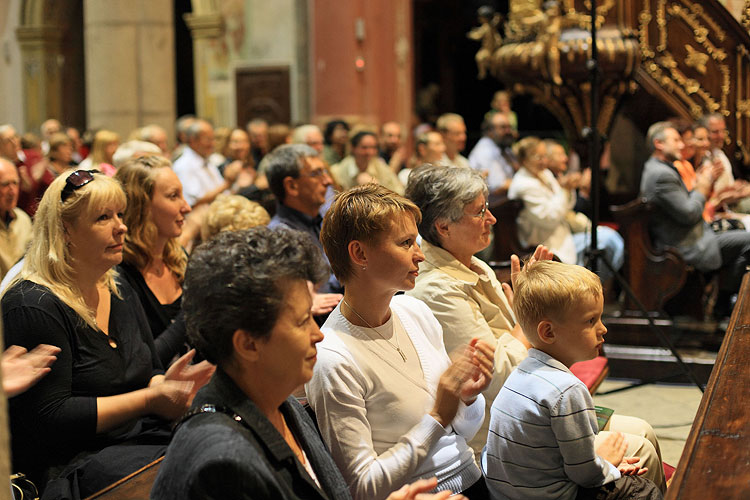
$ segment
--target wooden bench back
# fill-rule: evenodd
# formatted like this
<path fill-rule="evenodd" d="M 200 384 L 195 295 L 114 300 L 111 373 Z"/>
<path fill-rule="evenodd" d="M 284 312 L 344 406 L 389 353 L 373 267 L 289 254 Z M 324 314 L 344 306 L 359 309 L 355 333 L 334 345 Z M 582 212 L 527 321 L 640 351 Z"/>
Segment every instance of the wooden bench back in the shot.
<path fill-rule="evenodd" d="M 648 221 L 653 212 L 652 208 L 645 199 L 636 199 L 624 205 L 611 207 L 612 215 L 620 225 L 620 231 L 624 237 L 626 248 L 626 277 L 635 294 L 648 311 L 662 311 L 666 302 L 681 290 L 687 280 L 687 266 L 680 253 L 675 249 L 669 248 L 658 251 L 652 244 L 648 229 Z M 628 302 L 625 309 L 637 309 L 636 305 Z"/>

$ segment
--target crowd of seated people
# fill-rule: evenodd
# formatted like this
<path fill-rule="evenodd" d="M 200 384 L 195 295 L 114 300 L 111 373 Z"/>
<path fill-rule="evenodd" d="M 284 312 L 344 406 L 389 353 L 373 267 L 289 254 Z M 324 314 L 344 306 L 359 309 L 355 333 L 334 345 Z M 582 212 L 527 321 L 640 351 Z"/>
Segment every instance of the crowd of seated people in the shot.
<path fill-rule="evenodd" d="M 207 120 L 187 115 L 176 122 L 178 144 L 170 150 L 164 128 L 151 124 L 132 132 L 118 148 L 119 136 L 106 130 L 85 134 L 80 146 L 73 128 L 45 121 L 38 153 L 23 151 L 14 127 L 0 125 L 0 212 L 5 240 L 0 270 L 6 279 L 1 298 L 5 345 L 4 367 L 24 366 L 33 376 L 8 389 L 14 469 L 28 474 L 47 498 L 83 498 L 167 453 L 152 494 L 154 498 L 227 498 L 249 491 L 260 498 L 416 498 L 429 492 L 437 500 L 456 492 L 480 500 L 498 492 L 510 498 L 529 498 L 529 483 L 560 480 L 560 498 L 599 493 L 599 487 L 641 488 L 635 498 L 658 498 L 665 486 L 658 441 L 646 421 L 615 414 L 605 429 L 592 429 L 588 411 L 564 435 L 588 430 L 585 458 L 592 463 L 585 474 L 564 467 L 516 482 L 504 453 L 519 453 L 498 443 L 498 432 L 527 432 L 506 426 L 510 413 L 497 414 L 495 401 L 508 401 L 507 380 L 521 388 L 527 381 L 513 379 L 519 366 L 553 365 L 579 394 L 565 403 L 587 407 L 586 390 L 570 371 L 571 363 L 592 358 L 596 350 L 561 351 L 552 334 L 576 330 L 560 312 L 524 320 L 513 297 L 524 272 L 555 256 L 565 263 L 580 265 L 592 230 L 590 221 L 573 207 L 589 193 L 589 174 L 567 171 L 568 157 L 562 144 L 529 136 L 518 141 L 506 112 L 488 113 L 478 146 L 465 158 L 466 126 L 461 116 L 450 112 L 410 140 L 393 121 L 376 130 L 334 119 L 322 128 L 306 123 L 293 129 L 257 119 L 242 128 L 216 130 Z M 688 128 L 694 139 L 683 162 L 681 140 L 665 126 L 648 136 L 655 153 L 644 174 L 643 193 L 666 213 L 684 201 L 683 213 L 699 214 L 685 232 L 693 234 L 719 212 L 743 209 L 744 181 L 720 182 L 727 170 L 710 142 L 715 118 Z M 524 208 L 517 222 L 521 241 L 538 247 L 522 273 L 519 258 L 512 259 L 513 287 L 501 284 L 477 254 L 489 247 L 496 220 L 488 206 L 492 195 L 524 199 Z M 731 268 L 750 255 L 750 237 L 731 231 L 711 236 L 720 258 L 714 267 Z M 598 240 L 616 269 L 622 264 L 622 240 L 613 229 L 598 227 Z M 660 199 L 662 183 L 676 181 L 660 170 L 673 164 L 680 193 Z M 565 453 L 529 458 L 528 467 L 567 463 Z M 590 341 L 598 348 L 604 338 L 598 314 Z M 692 245 L 678 234 L 674 243 L 690 258 Z M 597 309 L 601 287 L 584 291 L 595 298 L 589 309 Z M 296 403 L 303 397 L 309 402 L 316 422 Z M 563 270 L 543 264 L 539 270 L 554 277 Z M 736 289 L 736 277 L 727 272 L 726 290 Z"/>

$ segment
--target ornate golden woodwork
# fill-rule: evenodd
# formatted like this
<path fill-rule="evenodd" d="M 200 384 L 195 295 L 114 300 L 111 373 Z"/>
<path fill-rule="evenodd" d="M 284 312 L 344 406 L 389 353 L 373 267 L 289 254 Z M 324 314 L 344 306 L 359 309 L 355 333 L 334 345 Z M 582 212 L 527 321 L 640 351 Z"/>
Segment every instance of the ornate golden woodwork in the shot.
<path fill-rule="evenodd" d="M 750 164 L 750 0 L 746 1 L 741 24 L 716 0 L 597 0 L 596 23 L 600 28 L 597 39 L 601 76 L 599 93 L 601 114 L 597 127 L 606 135 L 622 96 L 640 86 L 661 101 L 677 115 L 695 119 L 708 112 L 717 112 L 725 115 L 730 133 L 726 151 Z M 589 123 L 590 91 L 586 63 L 590 53 L 590 0 L 559 0 L 557 10 L 541 0 L 510 0 L 510 11 L 503 45 L 493 53 L 492 69 L 495 76 L 516 91 L 529 94 L 553 113 L 562 124 L 571 139 L 580 141 L 582 128 Z"/>

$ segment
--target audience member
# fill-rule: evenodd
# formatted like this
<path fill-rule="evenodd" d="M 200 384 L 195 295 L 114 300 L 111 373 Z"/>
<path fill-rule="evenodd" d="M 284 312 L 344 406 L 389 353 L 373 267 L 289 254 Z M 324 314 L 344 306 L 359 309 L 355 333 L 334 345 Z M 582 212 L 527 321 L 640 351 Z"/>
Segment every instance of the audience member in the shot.
<path fill-rule="evenodd" d="M 223 231 L 239 231 L 259 226 L 267 226 L 271 219 L 267 211 L 258 203 L 239 195 L 219 195 L 215 201 L 211 203 L 202 223 L 201 236 L 202 241 L 207 241 L 217 234 Z"/>
<path fill-rule="evenodd" d="M 585 252 L 591 244 L 591 220 L 580 209 L 590 205 L 588 198 L 591 180 L 590 169 L 586 169 L 583 174 L 578 172 L 568 173 L 568 163 L 569 159 L 564 147 L 558 142 L 551 140 L 544 140 L 546 150 L 548 170 L 552 173 L 562 189 L 567 191 L 570 198 L 574 200 L 573 208 L 565 214 L 565 219 L 572 233 L 576 249 L 577 264 L 586 264 L 586 256 Z M 604 225 L 597 225 L 597 245 L 599 249 L 604 251 L 603 255 L 616 271 L 622 267 L 624 260 L 624 240 L 616 230 Z M 597 272 L 606 288 L 610 288 L 609 280 L 613 278 L 613 274 L 603 262 L 597 261 Z"/>
<path fill-rule="evenodd" d="M 291 129 L 287 124 L 276 123 L 268 127 L 268 151 L 270 152 L 282 145 L 289 144 L 291 143 Z"/>
<path fill-rule="evenodd" d="M 36 211 L 39 201 L 49 185 L 56 178 L 63 172 L 71 167 L 72 157 L 72 142 L 68 136 L 62 133 L 56 133 L 50 136 L 47 156 L 43 159 L 30 167 L 25 167 L 31 180 L 31 189 L 23 199 L 28 205 L 20 207 L 27 213 L 33 217 Z"/>
<path fill-rule="evenodd" d="M 214 149 L 214 135 L 213 128 L 206 120 L 196 119 L 188 129 L 186 133 L 188 144 L 183 153 L 174 163 L 173 168 L 182 184 L 184 196 L 191 207 L 212 202 L 217 195 L 231 188 L 242 169 L 242 165 L 236 164 L 230 168 L 226 168 L 223 177 L 216 166 L 210 164 L 208 160 Z"/>
<path fill-rule="evenodd" d="M 32 236 L 32 225 L 30 217 L 23 211 L 17 207 L 19 192 L 19 176 L 16 166 L 4 158 L 0 158 L 0 280 L 4 277 L 9 270 L 24 254 Z"/>
<path fill-rule="evenodd" d="M 162 365 L 166 366 L 177 356 L 185 353 L 185 327 L 183 317 L 179 314 L 181 309 L 182 285 L 187 260 L 187 256 L 178 241 L 190 209 L 182 194 L 181 183 L 172 169 L 170 161 L 159 154 L 131 159 L 118 170 L 116 178 L 122 185 L 127 197 L 127 209 L 123 221 L 129 229 L 125 237 L 122 262 L 117 268 L 119 275 L 126 279 L 140 301 L 146 316 L 154 342 L 157 355 Z"/>
<path fill-rule="evenodd" d="M 213 371 L 208 364 L 188 366 L 192 353 L 184 357 L 164 374 L 154 350 L 149 328 L 139 301 L 126 283 L 118 280 L 113 267 L 121 261 L 126 228 L 121 219 L 127 200 L 119 182 L 102 174 L 79 170 L 55 179 L 43 196 L 34 224 L 34 235 L 20 278 L 3 294 L 2 305 L 5 345 L 15 344 L 30 349 L 41 343 L 58 346 L 61 350 L 49 374 L 32 388 L 9 401 L 14 470 L 24 471 L 42 490 L 48 484 L 44 498 L 71 498 L 72 491 L 84 498 L 150 462 L 163 452 L 171 434 L 166 421 L 184 413 L 193 395 Z"/>
<path fill-rule="evenodd" d="M 726 145 L 727 133 L 726 123 L 723 115 L 716 113 L 705 115 L 699 120 L 699 124 L 707 129 L 711 148 L 711 155 L 721 161 L 723 168 L 721 174 L 715 179 L 713 189 L 719 191 L 733 184 L 735 179 L 733 174 L 731 162 L 723 151 L 724 146 Z"/>
<path fill-rule="evenodd" d="M 719 270 L 721 274 L 720 287 L 722 291 L 719 307 L 721 312 L 726 312 L 730 295 L 737 292 L 746 267 L 750 262 L 750 232 L 734 230 L 716 234 L 704 220 L 702 216 L 707 199 L 715 188 L 715 180 L 726 173 L 723 167 L 698 169 L 693 190 L 689 192 L 672 163 L 681 158 L 684 145 L 677 130 L 668 122 L 657 122 L 650 127 L 647 136 L 647 145 L 653 153 L 644 166 L 640 185 L 641 193 L 655 208 L 655 213 L 649 219 L 649 232 L 656 248 L 676 247 L 688 263 L 703 272 Z"/>
<path fill-rule="evenodd" d="M 129 140 L 119 145 L 113 156 L 113 165 L 117 170 L 127 161 L 133 158 L 144 156 L 158 155 L 166 157 L 158 146 L 150 142 L 137 140 Z"/>
<path fill-rule="evenodd" d="M 444 165 L 448 165 L 456 167 L 470 168 L 469 160 L 461 154 L 466 146 L 467 135 L 466 134 L 466 126 L 462 116 L 454 113 L 447 113 L 440 116 L 436 123 L 437 131 L 442 135 L 445 145 L 445 152 L 440 163 Z"/>
<path fill-rule="evenodd" d="M 319 251 L 305 235 L 286 229 L 274 231 L 260 227 L 245 231 L 221 233 L 195 250 L 187 269 L 184 307 L 190 326 L 190 337 L 204 355 L 219 366 L 210 383 L 197 394 L 191 411 L 180 421 L 150 494 L 154 500 L 217 499 L 248 497 L 259 499 L 320 499 L 347 500 L 351 498 L 345 481 L 331 458 L 312 421 L 301 405 L 290 394 L 297 387 L 311 378 L 316 360 L 316 344 L 324 337 L 312 319 L 306 282 L 325 277 Z M 438 481 L 433 478 L 406 486 L 389 496 L 387 500 L 415 500 L 417 494 L 433 489 Z M 423 500 L 445 500 L 450 492 L 419 497 Z"/>
<path fill-rule="evenodd" d="M 83 144 L 79 130 L 75 127 L 71 126 L 67 126 L 64 131 L 65 133 L 71 140 L 73 148 L 72 161 L 76 164 L 80 164 L 85 157 L 84 155 Z"/>
<path fill-rule="evenodd" d="M 379 142 L 380 144 L 379 151 L 379 155 L 389 166 L 394 173 L 398 173 L 405 166 L 407 159 L 407 155 L 405 147 L 402 143 L 402 131 L 401 126 L 398 122 L 390 121 L 385 123 L 381 126 Z"/>
<path fill-rule="evenodd" d="M 308 124 L 304 124 L 295 128 L 292 134 L 292 143 L 299 144 L 306 144 L 316 150 L 319 154 L 323 154 L 324 146 L 323 135 L 320 129 L 316 125 Z"/>
<path fill-rule="evenodd" d="M 409 176 L 413 169 L 423 164 L 442 164 L 442 160 L 445 155 L 446 147 L 441 134 L 435 131 L 429 131 L 417 136 L 415 156 L 409 163 L 408 167 L 400 171 L 398 175 L 399 181 L 406 187 Z"/>
<path fill-rule="evenodd" d="M 494 93 L 491 103 L 491 110 L 485 114 L 485 120 L 490 118 L 493 113 L 501 113 L 506 115 L 513 131 L 515 135 L 518 130 L 518 123 L 517 114 L 512 109 L 511 104 L 511 94 L 506 90 L 499 90 Z"/>
<path fill-rule="evenodd" d="M 58 119 L 51 118 L 44 121 L 40 127 L 41 141 L 41 146 L 43 155 L 48 155 L 50 148 L 50 140 L 54 134 L 63 133 L 61 124 Z"/>
<path fill-rule="evenodd" d="M 346 155 L 346 148 L 350 126 L 345 120 L 336 119 L 328 122 L 325 127 L 324 134 L 324 141 L 323 160 L 329 165 L 333 165 L 338 163 L 343 160 Z"/>
<path fill-rule="evenodd" d="M 276 212 L 269 224 L 272 229 L 280 226 L 298 230 L 306 234 L 322 251 L 323 247 L 320 238 L 322 218 L 319 214 L 319 209 L 325 202 L 326 189 L 330 185 L 331 180 L 323 162 L 315 150 L 305 145 L 286 145 L 278 148 L 266 157 L 268 164 L 266 170 L 270 188 L 277 200 Z M 323 284 L 314 296 L 313 305 L 313 314 L 317 316 L 328 314 L 341 300 L 342 286 L 331 273 L 327 282 Z"/>
<path fill-rule="evenodd" d="M 348 189 L 354 186 L 371 182 L 377 182 L 396 193 L 403 194 L 404 188 L 397 176 L 377 154 L 377 138 L 372 131 L 363 130 L 354 134 L 351 139 L 351 154 L 338 163 L 331 167 L 331 173 L 335 181 L 344 189 Z"/>
<path fill-rule="evenodd" d="M 15 128 L 11 125 L 5 124 L 0 126 L 0 157 L 9 161 L 16 166 L 19 166 L 24 163 L 24 159 L 22 155 L 20 140 Z"/>
<path fill-rule="evenodd" d="M 268 124 L 266 120 L 259 118 L 248 121 L 246 128 L 250 139 L 251 147 L 251 152 L 254 164 L 259 165 L 264 156 L 270 151 L 269 147 Z"/>
<path fill-rule="evenodd" d="M 482 125 L 483 136 L 477 143 L 469 155 L 469 162 L 471 167 L 481 172 L 486 178 L 491 194 L 505 196 L 510 186 L 515 170 L 515 159 L 510 148 L 514 141 L 514 135 L 509 121 L 506 115 L 502 113 L 496 113 L 485 119 Z"/>
<path fill-rule="evenodd" d="M 90 155 L 83 160 L 79 166 L 80 169 L 89 170 L 96 169 L 109 176 L 113 176 L 116 170 L 114 166 L 114 154 L 119 145 L 119 135 L 113 131 L 102 129 L 95 133 Z"/>
<path fill-rule="evenodd" d="M 188 114 L 189 115 L 184 115 L 178 118 L 175 125 L 177 143 L 171 154 L 171 160 L 173 163 L 181 156 L 188 144 L 187 134 L 190 127 L 196 120 L 195 116 Z"/>
<path fill-rule="evenodd" d="M 227 169 L 237 168 L 232 165 L 239 165 L 241 168 L 236 180 L 232 188 L 233 191 L 238 191 L 252 185 L 256 179 L 257 173 L 252 158 L 249 137 L 246 131 L 239 128 L 235 128 L 228 134 L 225 146 L 219 150 L 225 159 L 223 163 L 217 166 L 222 176 Z"/>
<path fill-rule="evenodd" d="M 418 229 L 422 238 L 421 247 L 425 260 L 421 263 L 415 287 L 406 293 L 426 303 L 441 325 L 445 344 L 449 352 L 468 343 L 474 336 L 495 347 L 493 382 L 484 392 L 487 411 L 509 373 L 527 356 L 527 344 L 512 312 L 512 307 L 492 269 L 475 255 L 490 245 L 490 235 L 496 220 L 487 205 L 489 192 L 486 184 L 479 173 L 471 169 L 458 169 L 446 166 L 423 166 L 415 169 L 406 188 L 406 194 L 420 209 L 423 216 Z M 486 417 L 481 428 L 469 443 L 478 457 L 487 439 L 490 420 Z M 538 258 L 550 258 L 541 248 L 537 253 Z"/>
<path fill-rule="evenodd" d="M 661 499 L 663 489 L 640 475 L 648 472 L 639 461 L 639 457 L 626 455 L 627 438 L 618 433 L 612 434 L 600 444 L 595 442 L 599 429 L 593 402 L 587 388 L 569 369 L 574 363 L 596 358 L 607 330 L 602 322 L 603 300 L 601 284 L 597 276 L 582 267 L 547 261 L 525 267 L 515 280 L 514 311 L 532 348 L 529 355 L 507 379 L 492 405 L 490 421 L 491 432 L 482 456 L 482 465 L 488 487 L 495 497 L 514 499 L 618 499 L 622 498 Z"/>
<path fill-rule="evenodd" d="M 158 146 L 162 153 L 162 154 L 167 155 L 169 151 L 168 144 L 168 139 L 166 130 L 161 126 L 154 124 L 150 124 L 141 128 L 138 132 L 136 139 L 152 143 Z"/>
<path fill-rule="evenodd" d="M 345 286 L 345 296 L 322 327 L 325 337 L 318 347 L 318 366 L 305 390 L 316 415 L 321 433 L 355 499 L 383 498 L 387 492 L 422 477 L 438 476 L 437 490 L 453 490 L 473 499 L 487 498 L 487 491 L 471 449 L 466 443 L 478 430 L 484 415 L 484 400 L 480 393 L 491 381 L 493 349 L 483 341 L 474 339 L 450 360 L 443 345 L 441 328 L 426 305 L 416 299 L 395 293 L 413 288 L 419 264 L 424 258 L 417 244 L 420 210 L 411 202 L 379 185 L 371 184 L 352 189 L 339 195 L 325 218 L 321 239 L 335 274 Z"/>

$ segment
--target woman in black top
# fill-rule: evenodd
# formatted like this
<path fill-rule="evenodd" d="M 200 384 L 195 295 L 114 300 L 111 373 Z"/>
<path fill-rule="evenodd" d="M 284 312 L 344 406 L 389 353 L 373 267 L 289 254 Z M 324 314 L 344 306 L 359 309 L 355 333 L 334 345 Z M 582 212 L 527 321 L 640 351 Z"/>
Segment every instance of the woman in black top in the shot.
<path fill-rule="evenodd" d="M 118 182 L 100 173 L 80 170 L 58 177 L 45 192 L 36 215 L 33 240 L 20 276 L 2 298 L 5 342 L 31 349 L 40 344 L 52 344 L 62 349 L 49 374 L 34 387 L 9 401 L 14 469 L 29 473 L 40 487 L 51 480 L 42 498 L 85 497 L 159 457 L 169 440 L 168 421 L 184 413 L 198 387 L 204 383 L 212 370 L 206 364 L 187 367 L 193 353 L 178 361 L 164 376 L 143 310 L 130 287 L 111 269 L 121 261 L 124 236 L 127 230 L 122 220 L 126 197 Z"/>
<path fill-rule="evenodd" d="M 182 186 L 169 161 L 161 156 L 146 156 L 130 160 L 117 171 L 116 177 L 122 184 L 127 196 L 128 207 L 124 221 L 128 227 L 123 254 L 123 262 L 118 269 L 135 291 L 145 311 L 159 358 L 166 367 L 175 356 L 185 353 L 185 328 L 181 313 L 182 284 L 187 258 L 186 254 L 179 244 L 178 238 L 181 234 L 186 215 L 191 209 L 182 196 Z"/>

